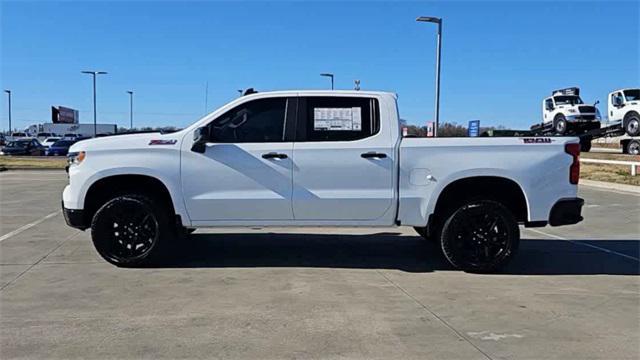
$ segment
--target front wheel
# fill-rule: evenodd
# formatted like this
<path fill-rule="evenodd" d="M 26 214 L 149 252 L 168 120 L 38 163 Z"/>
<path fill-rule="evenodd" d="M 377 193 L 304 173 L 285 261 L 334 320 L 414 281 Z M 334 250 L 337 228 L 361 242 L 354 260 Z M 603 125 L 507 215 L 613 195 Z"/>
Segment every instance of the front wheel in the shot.
<path fill-rule="evenodd" d="M 172 239 L 174 233 L 168 213 L 151 198 L 146 196 L 132 194 L 119 196 L 108 201 L 97 211 L 92 220 L 91 229 L 92 240 L 97 251 L 106 261 L 117 266 L 126 267 L 136 267 L 150 264 L 160 259 L 164 249 Z"/>
<path fill-rule="evenodd" d="M 635 113 L 631 113 L 631 114 L 627 116 L 627 119 L 625 119 L 625 132 L 630 136 L 638 136 L 640 133 L 640 115 L 639 115 Z"/>
<path fill-rule="evenodd" d="M 455 267 L 465 271 L 482 273 L 495 272 L 507 264 L 517 251 L 519 244 L 520 237 L 518 225 L 514 216 L 505 206 L 498 202 L 490 200 L 474 200 L 461 206 L 448 217 L 444 224 L 440 239 L 442 250 L 448 261 Z"/>
<path fill-rule="evenodd" d="M 563 135 L 566 133 L 567 129 L 567 125 L 566 118 L 562 115 L 560 115 L 555 118 L 554 123 L 554 128 L 555 132 L 559 135 Z"/>

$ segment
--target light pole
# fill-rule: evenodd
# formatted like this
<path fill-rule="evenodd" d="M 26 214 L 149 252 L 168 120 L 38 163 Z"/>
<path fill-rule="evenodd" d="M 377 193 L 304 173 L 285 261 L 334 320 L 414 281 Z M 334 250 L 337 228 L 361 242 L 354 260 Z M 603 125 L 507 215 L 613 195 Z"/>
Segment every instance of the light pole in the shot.
<path fill-rule="evenodd" d="M 126 92 L 129 94 L 130 100 L 130 130 L 134 129 L 133 128 L 133 91 L 130 90 Z"/>
<path fill-rule="evenodd" d="M 94 133 L 94 138 L 97 134 L 97 123 L 96 96 L 96 79 L 97 75 L 107 74 L 107 72 L 101 71 L 81 71 L 81 73 L 86 74 L 91 74 L 93 77 L 93 105 Z"/>
<path fill-rule="evenodd" d="M 436 61 L 436 89 L 435 112 L 434 137 L 437 137 L 439 124 L 440 97 L 440 70 L 441 54 L 442 32 L 442 18 L 432 17 L 425 17 L 421 16 L 416 19 L 416 21 L 421 22 L 425 22 L 436 23 L 438 26 L 437 40 Z"/>
<path fill-rule="evenodd" d="M 8 111 L 9 129 L 9 136 L 11 135 L 12 129 L 11 120 L 12 122 L 12 114 L 11 95 L 11 91 L 9 90 L 4 90 L 4 92 L 8 94 Z"/>
<path fill-rule="evenodd" d="M 320 76 L 326 77 L 330 77 L 331 79 L 331 89 L 334 90 L 334 74 L 330 73 L 321 73 Z"/>

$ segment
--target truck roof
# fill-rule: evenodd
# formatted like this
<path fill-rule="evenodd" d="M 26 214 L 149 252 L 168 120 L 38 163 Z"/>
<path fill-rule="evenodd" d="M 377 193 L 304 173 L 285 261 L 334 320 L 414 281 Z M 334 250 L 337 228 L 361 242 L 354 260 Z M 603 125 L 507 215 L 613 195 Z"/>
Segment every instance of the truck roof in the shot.
<path fill-rule="evenodd" d="M 617 89 L 610 92 L 611 93 L 613 93 L 621 91 L 632 90 L 636 90 L 640 89 L 640 88 L 623 88 L 621 89 Z"/>
<path fill-rule="evenodd" d="M 358 96 L 377 96 L 375 95 L 391 96 L 397 99 L 397 94 L 392 92 L 378 91 L 349 90 L 348 90 L 280 90 L 276 91 L 270 91 L 258 92 L 243 96 L 269 95 L 292 95 L 296 94 L 300 96 L 328 96 L 335 95 Z"/>

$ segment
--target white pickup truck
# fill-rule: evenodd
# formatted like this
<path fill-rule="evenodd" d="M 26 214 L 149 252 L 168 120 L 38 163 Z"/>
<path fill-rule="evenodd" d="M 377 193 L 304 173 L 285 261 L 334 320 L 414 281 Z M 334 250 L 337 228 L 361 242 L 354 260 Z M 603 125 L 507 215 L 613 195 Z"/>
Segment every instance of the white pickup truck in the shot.
<path fill-rule="evenodd" d="M 579 146 L 577 138 L 402 138 L 395 94 L 383 92 L 347 91 L 283 91 L 250 94 L 234 100 L 181 131 L 169 134 L 153 133 L 114 136 L 82 141 L 70 147 L 68 172 L 70 180 L 63 193 L 63 209 L 67 224 L 83 230 L 90 227 L 94 245 L 103 258 L 118 266 L 138 266 L 160 260 L 169 246 L 188 240 L 187 234 L 197 228 L 231 226 L 294 226 L 369 227 L 412 226 L 424 237 L 438 242 L 446 258 L 456 267 L 467 271 L 488 272 L 498 270 L 516 253 L 519 243 L 519 225 L 534 226 L 574 224 L 582 220 L 581 209 L 584 201 L 576 196 L 579 171 Z"/>

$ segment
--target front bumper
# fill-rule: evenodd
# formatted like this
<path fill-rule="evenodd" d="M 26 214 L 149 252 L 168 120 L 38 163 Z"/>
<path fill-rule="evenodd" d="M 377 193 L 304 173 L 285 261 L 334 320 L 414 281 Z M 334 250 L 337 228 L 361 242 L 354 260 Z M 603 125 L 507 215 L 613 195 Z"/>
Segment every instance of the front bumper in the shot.
<path fill-rule="evenodd" d="M 81 209 L 69 209 L 65 208 L 63 202 L 62 209 L 65 220 L 68 226 L 83 230 L 87 229 L 89 226 L 86 221 L 84 215 L 84 211 Z"/>
<path fill-rule="evenodd" d="M 549 220 L 549 225 L 554 226 L 568 225 L 575 224 L 583 220 L 581 213 L 582 206 L 584 205 L 584 200 L 580 198 L 564 198 L 555 203 L 551 210 Z"/>

